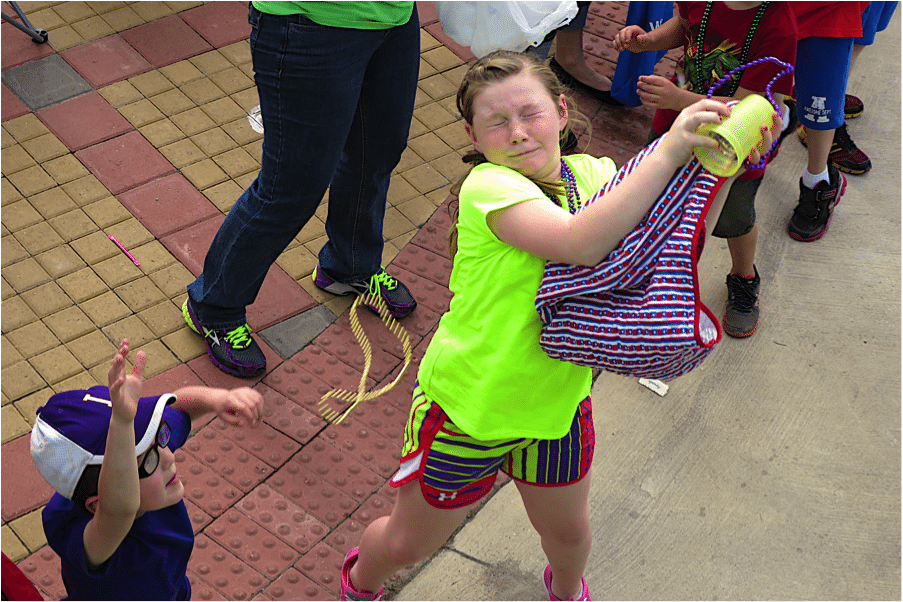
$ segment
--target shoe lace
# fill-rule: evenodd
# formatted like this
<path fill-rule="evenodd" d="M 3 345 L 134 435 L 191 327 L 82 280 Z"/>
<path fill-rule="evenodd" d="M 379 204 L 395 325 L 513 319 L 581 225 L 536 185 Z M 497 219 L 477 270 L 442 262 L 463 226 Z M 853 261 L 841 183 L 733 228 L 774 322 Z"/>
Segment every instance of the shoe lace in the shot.
<path fill-rule="evenodd" d="M 373 295 L 381 295 L 381 287 L 384 287 L 388 290 L 394 290 L 398 285 L 398 281 L 392 277 L 382 268 L 378 273 L 371 277 L 369 293 Z"/>
<path fill-rule="evenodd" d="M 233 349 L 243 349 L 247 347 L 251 344 L 252 340 L 250 336 L 251 329 L 247 323 L 226 333 L 225 339 Z"/>
<path fill-rule="evenodd" d="M 835 130 L 835 142 L 843 152 L 850 153 L 859 151 L 858 147 L 854 143 L 848 132 L 845 124 Z"/>
<path fill-rule="evenodd" d="M 755 285 L 754 280 L 738 277 L 730 277 L 728 280 L 728 300 L 739 312 L 748 312 L 754 307 L 757 297 L 754 291 Z"/>

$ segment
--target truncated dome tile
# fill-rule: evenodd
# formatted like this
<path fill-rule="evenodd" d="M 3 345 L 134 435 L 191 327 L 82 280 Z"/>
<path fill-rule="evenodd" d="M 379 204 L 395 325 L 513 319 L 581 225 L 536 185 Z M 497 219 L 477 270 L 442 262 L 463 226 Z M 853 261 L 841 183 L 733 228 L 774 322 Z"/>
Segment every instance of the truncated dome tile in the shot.
<path fill-rule="evenodd" d="M 343 316 L 347 325 L 336 323 L 331 326 L 314 340 L 315 345 L 354 369 L 359 373 L 363 372 L 365 365 L 365 357 L 360 343 L 355 336 L 352 330 L 346 312 Z M 382 332 L 374 336 L 364 328 L 364 332 L 371 347 L 371 364 L 368 375 L 368 381 L 380 382 L 396 367 L 400 364 L 400 359 L 384 348 L 394 342 L 401 348 L 401 342 L 378 320 Z"/>
<path fill-rule="evenodd" d="M 185 498 L 195 504 L 212 517 L 218 516 L 237 501 L 241 493 L 239 489 L 203 464 L 191 454 L 179 449 L 175 455 L 179 470 L 179 474 L 184 486 Z"/>
<path fill-rule="evenodd" d="M 259 384 L 256 389 L 260 391 L 264 397 L 263 417 L 264 421 L 301 444 L 307 443 L 311 439 L 325 427 L 327 423 L 307 409 L 275 390 L 263 384 Z"/>
<path fill-rule="evenodd" d="M 60 572 L 60 560 L 56 553 L 48 546 L 45 546 L 18 564 L 21 571 L 34 585 L 52 600 L 62 600 L 67 596 Z"/>
<path fill-rule="evenodd" d="M 186 574 L 191 585 L 191 600 L 220 600 L 224 595 L 217 591 L 215 587 L 195 573 L 195 572 L 189 569 Z"/>
<path fill-rule="evenodd" d="M 401 410 L 390 402 L 384 395 L 376 399 L 360 404 L 351 412 L 351 417 L 389 440 L 398 442 L 402 441 L 409 413 Z M 386 396 L 390 395 L 397 390 L 402 389 L 398 394 L 403 396 L 410 403 L 411 393 L 405 393 L 405 384 L 401 384 L 394 389 L 388 392 Z"/>
<path fill-rule="evenodd" d="M 205 534 L 219 543 L 240 559 L 250 565 L 269 579 L 274 579 L 299 558 L 300 553 L 244 514 L 233 508 L 228 510 L 205 530 Z"/>
<path fill-rule="evenodd" d="M 254 488 L 272 473 L 273 469 L 258 457 L 239 446 L 235 442 L 219 432 L 215 427 L 208 425 L 186 443 L 184 449 L 231 483 L 246 493 Z"/>
<path fill-rule="evenodd" d="M 408 271 L 430 280 L 444 287 L 448 287 L 453 264 L 450 259 L 414 244 L 407 244 L 395 258 L 393 263 Z"/>
<path fill-rule="evenodd" d="M 344 559 L 344 555 L 322 541 L 295 564 L 295 568 L 334 594 L 339 595 L 341 587 L 341 570 Z"/>
<path fill-rule="evenodd" d="M 263 575 L 231 553 L 224 547 L 207 536 L 203 534 L 196 538 L 193 552 L 187 566 L 205 581 L 214 587 L 228 600 L 247 600 L 256 592 L 263 588 L 267 581 Z"/>
<path fill-rule="evenodd" d="M 278 471 L 268 480 L 268 484 L 330 527 L 334 527 L 358 508 L 359 503 L 349 496 L 343 493 L 320 477 L 305 469 L 295 462 L 291 462 Z"/>
<path fill-rule="evenodd" d="M 392 276 L 404 283 L 415 297 L 418 303 L 417 311 L 423 309 L 436 314 L 435 320 L 427 330 L 431 329 L 438 321 L 440 315 L 448 311 L 450 302 L 453 296 L 450 290 L 445 286 L 401 268 L 393 263 L 386 269 Z M 425 321 L 432 320 L 428 312 L 420 317 Z"/>
<path fill-rule="evenodd" d="M 301 451 L 292 458 L 291 462 L 296 463 L 330 483 L 359 502 L 363 502 L 367 497 L 384 483 L 385 479 L 348 455 L 335 447 L 317 438 L 304 447 Z"/>
<path fill-rule="evenodd" d="M 279 366 L 263 380 L 265 384 L 300 404 L 304 408 L 318 416 L 316 408 L 322 396 L 333 389 L 325 382 L 291 361 L 287 361 Z"/>
<path fill-rule="evenodd" d="M 301 448 L 300 444 L 264 422 L 250 427 L 235 427 L 220 419 L 216 419 L 209 425 L 224 436 L 233 441 L 242 448 L 268 464 L 273 468 L 277 468 L 281 466 L 295 453 Z"/>
<path fill-rule="evenodd" d="M 184 501 L 193 530 L 196 535 L 202 531 L 213 519 L 199 507 L 188 499 L 182 501 Z"/>
<path fill-rule="evenodd" d="M 394 506 L 394 502 L 378 494 L 374 494 L 356 511 L 353 513 L 352 518 L 367 526 L 379 517 L 390 515 Z"/>
<path fill-rule="evenodd" d="M 444 203 L 435 211 L 433 215 L 415 235 L 411 242 L 427 250 L 447 258 L 450 258 L 447 238 L 447 234 L 452 222 L 447 210 L 447 204 Z"/>
<path fill-rule="evenodd" d="M 263 591 L 271 600 L 279 601 L 334 600 L 336 595 L 326 590 L 294 568 L 290 568 L 267 588 Z"/>
<path fill-rule="evenodd" d="M 321 347 L 315 344 L 308 346 L 293 357 L 291 361 L 325 382 L 332 388 L 353 391 L 358 390 L 363 372 L 352 367 L 326 351 Z M 368 390 L 377 382 L 369 377 L 366 384 Z"/>
<path fill-rule="evenodd" d="M 399 466 L 401 451 L 400 442 L 392 442 L 354 420 L 347 420 L 339 424 L 328 427 L 324 433 L 317 437 L 353 456 L 365 466 L 388 478 L 394 474 Z"/>
<path fill-rule="evenodd" d="M 326 542 L 331 546 L 339 550 L 348 550 L 359 545 L 362 539 L 363 533 L 367 526 L 356 519 L 353 516 L 348 518 L 332 531 L 326 539 Z"/>
<path fill-rule="evenodd" d="M 237 504 L 236 508 L 302 554 L 308 551 L 328 534 L 330 528 L 282 494 L 265 484 L 256 488 Z"/>

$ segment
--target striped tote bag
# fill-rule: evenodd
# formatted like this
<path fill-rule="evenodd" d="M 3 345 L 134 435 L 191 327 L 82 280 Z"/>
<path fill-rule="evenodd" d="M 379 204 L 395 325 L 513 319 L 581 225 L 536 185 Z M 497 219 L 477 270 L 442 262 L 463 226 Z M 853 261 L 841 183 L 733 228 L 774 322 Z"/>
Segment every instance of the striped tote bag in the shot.
<path fill-rule="evenodd" d="M 540 343 L 545 352 L 551 357 L 624 375 L 668 381 L 697 367 L 722 338 L 717 317 L 700 301 L 697 267 L 705 240 L 705 217 L 711 202 L 724 180 L 706 171 L 694 156 L 685 166 L 677 171 L 660 197 L 644 218 L 600 264 L 591 267 L 551 262 L 547 264 L 536 300 L 536 308 L 544 324 Z M 584 207 L 601 198 L 638 165 L 660 142 L 661 138 L 642 151 L 617 172 L 616 177 L 588 201 Z"/>

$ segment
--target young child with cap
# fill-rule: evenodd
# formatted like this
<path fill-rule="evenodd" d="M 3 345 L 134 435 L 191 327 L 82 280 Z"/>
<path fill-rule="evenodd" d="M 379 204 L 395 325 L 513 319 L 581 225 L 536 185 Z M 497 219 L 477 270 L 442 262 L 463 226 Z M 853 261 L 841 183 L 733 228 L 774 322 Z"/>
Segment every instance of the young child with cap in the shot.
<path fill-rule="evenodd" d="M 140 398 L 147 355 L 139 350 L 131 372 L 127 371 L 128 340 L 122 341 L 108 374 L 109 386 L 54 394 L 40 410 L 31 435 L 31 453 L 37 469 L 56 491 L 41 514 L 48 543 L 61 559 L 62 577 L 70 599 L 97 600 L 189 600 L 192 592 L 185 572 L 195 538 L 183 499 L 184 487 L 178 477 L 173 451 L 186 443 L 194 419 L 212 411 L 233 426 L 258 424 L 261 419 L 262 395 L 247 387 L 230 390 L 193 386 L 180 389 L 173 394 Z"/>

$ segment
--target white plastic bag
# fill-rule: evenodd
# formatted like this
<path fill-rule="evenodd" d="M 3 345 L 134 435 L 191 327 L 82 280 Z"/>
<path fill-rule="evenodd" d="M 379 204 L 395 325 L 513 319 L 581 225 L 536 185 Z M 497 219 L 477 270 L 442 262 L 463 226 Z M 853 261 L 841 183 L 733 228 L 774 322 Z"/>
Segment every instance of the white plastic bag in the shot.
<path fill-rule="evenodd" d="M 500 49 L 522 52 L 529 46 L 538 46 L 550 32 L 567 24 L 576 16 L 578 10 L 576 0 L 560 1 L 436 1 L 436 9 L 442 30 L 460 45 L 469 47 L 478 58 Z"/>

